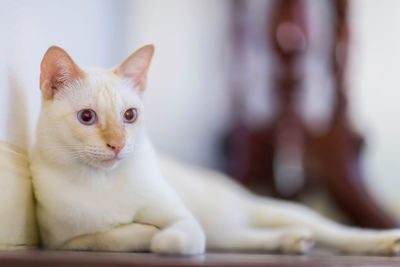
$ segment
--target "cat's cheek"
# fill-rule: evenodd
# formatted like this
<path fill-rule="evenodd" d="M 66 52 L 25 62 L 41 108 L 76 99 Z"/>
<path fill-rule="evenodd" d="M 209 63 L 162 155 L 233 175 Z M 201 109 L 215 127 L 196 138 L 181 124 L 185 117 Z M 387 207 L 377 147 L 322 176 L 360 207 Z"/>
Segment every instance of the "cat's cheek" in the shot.
<path fill-rule="evenodd" d="M 75 120 L 77 121 L 70 121 L 68 124 L 69 128 L 68 126 L 70 132 L 74 138 L 74 140 L 78 142 L 82 145 L 89 144 L 95 144 L 100 142 L 101 137 L 101 133 L 98 127 L 95 125 L 88 126 L 80 124 L 79 121 Z"/>

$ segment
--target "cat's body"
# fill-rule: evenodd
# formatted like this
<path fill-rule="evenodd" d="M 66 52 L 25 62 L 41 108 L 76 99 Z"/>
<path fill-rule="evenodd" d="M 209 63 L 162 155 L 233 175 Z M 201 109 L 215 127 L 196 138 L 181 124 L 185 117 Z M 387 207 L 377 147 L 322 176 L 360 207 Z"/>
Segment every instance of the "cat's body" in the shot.
<path fill-rule="evenodd" d="M 202 228 L 206 235 L 207 247 L 212 249 L 275 250 L 299 253 L 308 251 L 313 246 L 313 237 L 326 244 L 351 252 L 387 254 L 400 253 L 400 230 L 376 231 L 351 228 L 334 223 L 299 205 L 255 196 L 228 178 L 216 172 L 182 165 L 155 153 L 143 126 L 144 110 L 141 100 L 141 94 L 145 86 L 146 73 L 153 51 L 153 47 L 147 46 L 137 51 L 120 66 L 110 71 L 94 70 L 85 72 L 79 69 L 64 51 L 58 48 L 49 49 L 42 63 L 41 88 L 43 95 L 43 104 L 38 125 L 37 142 L 31 154 L 31 166 L 36 197 L 38 201 L 38 220 L 44 245 L 51 248 L 126 251 L 148 250 L 164 253 L 192 254 L 204 251 L 205 241 Z"/>
<path fill-rule="evenodd" d="M 157 229 L 153 226 L 164 228 L 172 225 L 176 222 L 188 220 L 194 229 L 189 232 L 200 240 L 194 247 L 189 247 L 183 253 L 197 253 L 202 251 L 204 247 L 204 237 L 200 228 L 174 192 L 162 177 L 149 142 L 144 139 L 145 144 L 138 148 L 138 160 L 132 158 L 124 161 L 117 168 L 110 171 L 101 171 L 83 167 L 73 168 L 68 165 L 57 165 L 45 158 L 41 151 L 34 151 L 32 155 L 33 161 L 32 170 L 34 174 L 35 191 L 39 201 L 37 209 L 41 233 L 45 245 L 50 248 L 63 248 L 69 240 L 79 236 L 107 231 L 114 227 L 129 224 L 133 222 L 148 224 L 143 231 L 154 234 Z M 143 250 L 149 250 L 149 240 L 139 242 L 136 249 Z M 154 248 L 155 251 L 177 253 L 181 251 L 171 247 L 171 252 L 166 248 Z M 117 244 L 112 250 L 120 250 Z M 134 250 L 136 247 L 131 247 L 127 250 Z"/>

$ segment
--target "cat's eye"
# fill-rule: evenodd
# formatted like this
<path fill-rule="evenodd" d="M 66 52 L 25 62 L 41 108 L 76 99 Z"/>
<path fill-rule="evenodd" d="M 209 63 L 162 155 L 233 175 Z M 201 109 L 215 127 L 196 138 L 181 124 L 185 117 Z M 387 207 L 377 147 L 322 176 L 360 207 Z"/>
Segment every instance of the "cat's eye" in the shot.
<path fill-rule="evenodd" d="M 77 117 L 80 123 L 84 124 L 85 125 L 91 125 L 95 123 L 96 121 L 96 114 L 93 110 L 89 109 L 82 109 L 84 110 L 80 110 L 77 114 Z"/>
<path fill-rule="evenodd" d="M 123 121 L 127 123 L 132 123 L 136 120 L 137 116 L 137 110 L 135 108 L 131 108 L 126 110 L 123 116 Z"/>

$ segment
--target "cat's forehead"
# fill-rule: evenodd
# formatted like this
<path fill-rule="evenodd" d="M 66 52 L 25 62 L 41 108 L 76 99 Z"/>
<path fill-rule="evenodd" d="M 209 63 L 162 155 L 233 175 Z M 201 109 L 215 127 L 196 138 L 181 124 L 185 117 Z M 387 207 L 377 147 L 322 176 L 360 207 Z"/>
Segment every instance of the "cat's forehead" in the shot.
<path fill-rule="evenodd" d="M 87 89 L 90 93 L 102 95 L 107 94 L 110 96 L 113 95 L 117 96 L 123 94 L 127 88 L 131 87 L 127 80 L 125 80 L 118 76 L 112 71 L 108 70 L 96 69 L 90 69 L 85 71 L 86 75 L 84 81 Z"/>
<path fill-rule="evenodd" d="M 131 105 L 136 106 L 141 105 L 140 97 L 130 81 L 117 76 L 113 71 L 98 69 L 88 69 L 90 70 L 85 70 L 86 76 L 84 80 L 79 81 L 76 85 L 71 85 L 76 88 L 70 88 L 69 92 L 71 92 L 68 98 L 72 104 L 77 108 L 86 107 L 94 107 L 102 109 L 108 109 L 113 107 L 117 108 L 121 106 Z"/>

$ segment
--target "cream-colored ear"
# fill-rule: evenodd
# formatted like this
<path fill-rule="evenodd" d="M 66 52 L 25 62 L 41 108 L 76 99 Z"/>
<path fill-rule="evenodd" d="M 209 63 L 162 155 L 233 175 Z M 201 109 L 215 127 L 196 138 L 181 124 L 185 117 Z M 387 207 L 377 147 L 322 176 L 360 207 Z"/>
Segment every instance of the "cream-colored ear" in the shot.
<path fill-rule="evenodd" d="M 154 53 L 154 45 L 146 45 L 136 51 L 131 55 L 120 65 L 114 70 L 116 74 L 132 80 L 134 84 L 134 86 L 138 88 L 143 92 L 146 86 L 146 82 L 147 72 L 150 65 L 151 60 Z"/>
<path fill-rule="evenodd" d="M 47 50 L 41 63 L 40 88 L 45 99 L 52 99 L 57 92 L 62 89 L 64 85 L 77 79 L 84 77 L 84 72 L 79 68 L 68 54 L 61 47 L 52 46 Z"/>

